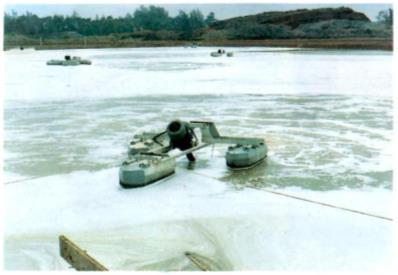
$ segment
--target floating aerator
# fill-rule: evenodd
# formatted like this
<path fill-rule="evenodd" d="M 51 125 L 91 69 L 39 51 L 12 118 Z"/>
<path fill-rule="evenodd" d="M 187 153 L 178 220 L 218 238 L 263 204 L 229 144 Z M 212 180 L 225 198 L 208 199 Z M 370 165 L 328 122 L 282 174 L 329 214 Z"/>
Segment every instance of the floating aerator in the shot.
<path fill-rule="evenodd" d="M 180 156 L 185 154 L 190 162 L 194 162 L 195 158 L 192 153 L 209 145 L 219 143 L 236 145 L 228 147 L 226 155 L 226 165 L 232 169 L 243 169 L 250 168 L 264 160 L 267 155 L 267 148 L 264 139 L 256 138 L 228 137 L 220 136 L 213 122 L 199 121 L 183 122 L 185 121 L 175 120 L 168 125 L 165 131 L 158 133 L 145 133 L 141 135 L 137 135 L 130 143 L 128 153 L 128 159 L 124 161 L 119 171 L 119 177 L 120 185 L 125 188 L 140 187 L 154 182 L 170 175 L 174 173 L 176 165 L 175 159 Z M 176 148 L 182 151 L 180 154 L 170 156 L 169 152 Z M 194 129 L 199 129 L 201 133 L 201 141 L 197 138 Z"/>

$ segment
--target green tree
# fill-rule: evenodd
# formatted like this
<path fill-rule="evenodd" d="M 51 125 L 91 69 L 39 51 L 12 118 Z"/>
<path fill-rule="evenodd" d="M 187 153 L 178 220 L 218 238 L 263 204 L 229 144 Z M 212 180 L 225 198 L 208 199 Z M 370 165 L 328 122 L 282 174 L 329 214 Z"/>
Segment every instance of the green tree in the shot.
<path fill-rule="evenodd" d="M 170 25 L 170 18 L 167 11 L 164 8 L 151 5 L 148 7 L 142 6 L 134 12 L 134 19 L 135 25 L 139 28 L 156 31 L 163 29 L 167 29 Z"/>
<path fill-rule="evenodd" d="M 200 10 L 199 9 L 195 9 L 191 11 L 189 16 L 190 24 L 192 31 L 196 31 L 200 29 L 205 27 L 205 24 L 204 17 Z"/>
<path fill-rule="evenodd" d="M 207 16 L 205 20 L 205 24 L 208 26 L 209 26 L 213 23 L 217 21 L 217 18 L 216 20 L 214 12 L 210 12 Z"/>
<path fill-rule="evenodd" d="M 73 11 L 71 17 L 74 18 L 79 18 L 80 17 L 78 13 L 74 10 Z"/>
<path fill-rule="evenodd" d="M 393 10 L 391 9 L 387 9 L 389 10 L 383 10 L 378 13 L 377 17 L 377 21 L 386 25 L 390 27 L 392 27 L 393 21 Z"/>
<path fill-rule="evenodd" d="M 190 24 L 190 18 L 188 14 L 181 10 L 180 10 L 178 15 L 173 19 L 173 26 L 175 30 L 179 33 L 179 37 L 182 39 L 191 39 L 192 37 L 192 29 Z"/>

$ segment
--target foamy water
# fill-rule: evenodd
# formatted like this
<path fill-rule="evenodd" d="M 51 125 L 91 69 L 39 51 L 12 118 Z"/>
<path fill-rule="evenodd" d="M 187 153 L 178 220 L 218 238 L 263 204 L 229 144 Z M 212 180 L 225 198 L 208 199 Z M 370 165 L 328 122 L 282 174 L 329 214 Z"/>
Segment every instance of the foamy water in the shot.
<path fill-rule="evenodd" d="M 58 256 L 57 236 L 62 233 L 72 238 L 111 269 L 140 270 L 194 270 L 195 266 L 183 254 L 188 251 L 196 253 L 217 270 L 374 270 L 391 265 L 391 222 L 279 196 L 247 187 L 270 189 L 391 218 L 392 160 L 392 119 L 391 54 L 377 51 L 273 51 L 263 48 L 234 48 L 235 58 L 213 58 L 209 56 L 211 48 L 147 48 L 55 51 L 40 51 L 27 54 L 6 54 L 4 108 L 4 172 L 6 185 L 5 242 L 5 269 L 66 269 L 68 265 Z M 117 168 L 125 156 L 127 143 L 133 135 L 142 131 L 162 130 L 174 118 L 215 121 L 222 135 L 265 137 L 269 148 L 268 162 L 249 171 L 233 172 L 226 170 L 224 162 L 225 145 L 205 149 L 197 153 L 198 161 L 194 171 L 186 170 L 186 159 L 180 158 L 176 175 L 153 185 L 133 190 L 123 190 L 118 187 Z M 65 54 L 79 55 L 94 61 L 92 66 L 65 67 L 45 66 L 48 59 L 61 58 Z M 32 177 L 36 178 L 16 183 L 11 182 Z"/>

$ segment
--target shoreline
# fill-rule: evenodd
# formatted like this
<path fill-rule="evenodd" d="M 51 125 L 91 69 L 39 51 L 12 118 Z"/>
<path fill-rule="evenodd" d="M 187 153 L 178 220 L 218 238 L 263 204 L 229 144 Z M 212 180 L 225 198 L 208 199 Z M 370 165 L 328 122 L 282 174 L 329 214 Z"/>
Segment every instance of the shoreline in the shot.
<path fill-rule="evenodd" d="M 117 41 L 91 41 L 71 40 L 49 40 L 41 43 L 38 41 L 16 41 L 4 42 L 3 51 L 9 50 L 14 48 L 18 48 L 22 45 L 27 48 L 33 47 L 37 50 L 66 49 L 83 49 L 106 48 L 118 48 L 153 47 L 168 47 L 189 46 L 193 45 L 211 47 L 280 47 L 303 48 L 332 49 L 370 50 L 376 50 L 393 51 L 393 39 L 361 38 L 348 38 L 346 39 L 273 39 L 259 40 L 225 40 L 203 41 L 179 41 L 175 40 L 151 41 L 140 41 L 142 40 L 128 41 L 119 40 Z"/>

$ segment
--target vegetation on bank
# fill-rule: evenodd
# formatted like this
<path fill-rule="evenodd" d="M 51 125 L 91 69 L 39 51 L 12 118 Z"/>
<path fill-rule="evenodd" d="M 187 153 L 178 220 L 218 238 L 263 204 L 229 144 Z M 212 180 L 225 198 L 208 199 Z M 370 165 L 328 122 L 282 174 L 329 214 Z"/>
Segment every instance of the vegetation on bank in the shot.
<path fill-rule="evenodd" d="M 266 12 L 254 15 L 232 18 L 225 20 L 217 20 L 213 11 L 205 17 L 198 8 L 189 12 L 180 11 L 175 17 L 171 17 L 164 8 L 151 5 L 147 7 L 142 6 L 132 13 L 127 13 L 124 17 L 98 16 L 94 19 L 81 17 L 75 12 L 69 16 L 55 15 L 41 18 L 29 12 L 23 15 L 19 15 L 14 12 L 4 16 L 4 47 L 8 48 L 23 45 L 45 48 L 68 47 L 112 47 L 118 47 L 140 45 L 179 45 L 188 44 L 193 42 L 204 45 L 219 45 L 223 40 L 226 45 L 230 40 L 232 44 L 247 44 L 239 41 L 278 40 L 280 44 L 287 44 L 282 40 L 304 41 L 308 39 L 327 39 L 340 40 L 339 45 L 352 38 L 360 38 L 364 41 L 374 40 L 380 44 L 380 39 L 385 39 L 390 46 L 383 44 L 382 49 L 392 48 L 393 23 L 393 10 L 380 11 L 377 22 L 372 22 L 363 14 L 348 8 L 304 9 L 282 12 Z"/>
<path fill-rule="evenodd" d="M 104 36 L 112 34 L 124 34 L 133 38 L 140 37 L 150 40 L 155 39 L 159 40 L 166 39 L 192 39 L 198 36 L 196 32 L 207 27 L 216 20 L 214 13 L 210 13 L 205 17 L 198 8 L 187 13 L 181 10 L 176 17 L 171 17 L 164 8 L 151 5 L 148 7 L 142 6 L 132 14 L 128 13 L 123 17 L 102 16 L 98 16 L 94 19 L 81 17 L 75 12 L 69 16 L 57 15 L 44 17 L 40 17 L 29 12 L 20 16 L 14 12 L 11 14 L 5 14 L 4 19 L 4 33 L 7 35 L 16 34 L 34 37 L 40 36 L 44 38 L 71 38 L 85 36 Z"/>

